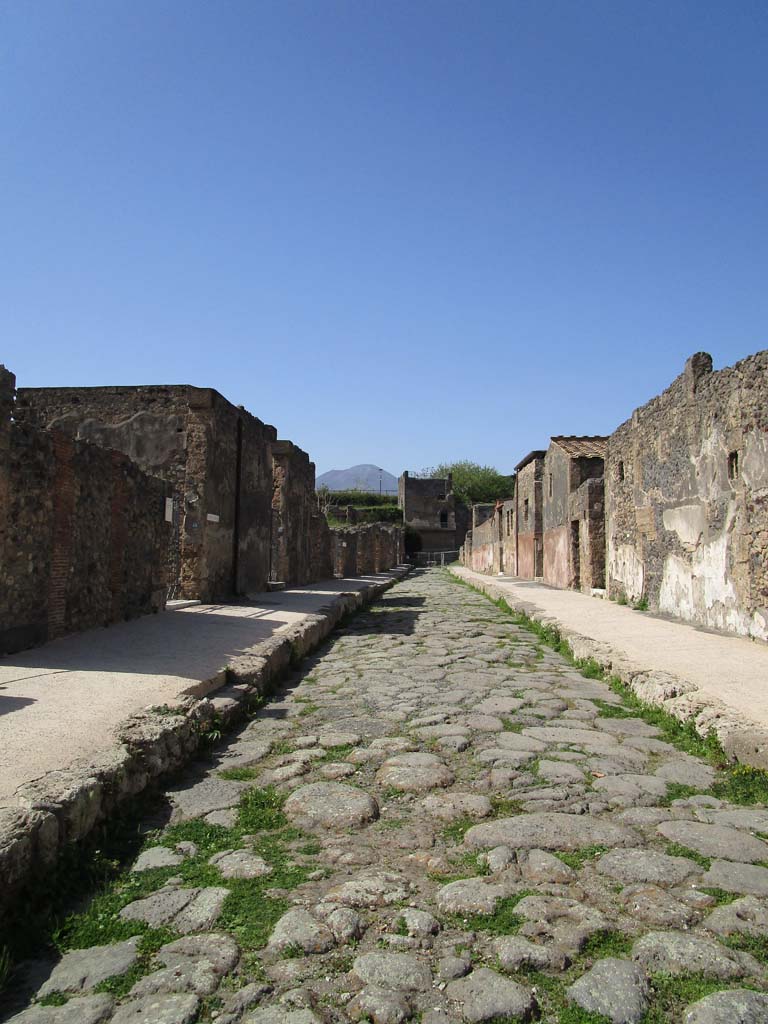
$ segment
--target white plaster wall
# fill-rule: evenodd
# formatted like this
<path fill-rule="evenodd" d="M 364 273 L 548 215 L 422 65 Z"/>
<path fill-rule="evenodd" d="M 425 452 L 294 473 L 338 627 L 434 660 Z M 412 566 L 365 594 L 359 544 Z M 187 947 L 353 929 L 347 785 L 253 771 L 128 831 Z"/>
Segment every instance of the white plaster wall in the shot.
<path fill-rule="evenodd" d="M 610 562 L 608 568 L 608 578 L 613 578 L 620 581 L 629 600 L 639 600 L 643 593 L 644 575 L 643 563 L 632 545 L 627 544 L 609 548 Z"/>

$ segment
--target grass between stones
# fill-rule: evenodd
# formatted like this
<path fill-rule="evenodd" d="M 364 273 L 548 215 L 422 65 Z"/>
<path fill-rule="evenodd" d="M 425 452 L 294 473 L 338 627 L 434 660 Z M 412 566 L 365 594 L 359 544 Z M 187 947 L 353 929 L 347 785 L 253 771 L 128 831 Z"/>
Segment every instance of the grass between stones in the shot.
<path fill-rule="evenodd" d="M 523 923 L 523 918 L 515 913 L 516 906 L 525 897 L 536 893 L 532 890 L 522 890 L 512 896 L 501 899 L 497 902 L 495 911 L 491 914 L 475 913 L 447 915 L 448 920 L 459 930 L 483 931 L 495 936 L 515 935 Z"/>
<path fill-rule="evenodd" d="M 637 717 L 658 728 L 663 739 L 678 749 L 709 762 L 719 773 L 711 788 L 692 792 L 704 793 L 741 805 L 768 804 L 768 771 L 746 765 L 735 765 L 730 762 L 713 730 L 706 736 L 699 735 L 692 719 L 681 722 L 662 708 L 642 701 L 620 678 L 609 675 L 595 659 L 575 659 L 569 645 L 556 628 L 537 622 L 525 614 L 512 609 L 505 599 L 492 599 L 468 582 L 448 573 L 452 581 L 481 595 L 511 618 L 515 624 L 534 634 L 542 644 L 558 653 L 587 678 L 604 681 L 621 700 L 621 704 L 615 704 L 597 699 L 593 701 L 598 707 L 600 717 L 622 718 Z M 513 731 L 520 731 L 511 723 Z"/>
<path fill-rule="evenodd" d="M 579 870 L 586 862 L 594 860 L 606 852 L 608 848 L 601 845 L 593 845 L 573 852 L 553 851 L 556 856 L 567 865 L 575 870 Z"/>
<path fill-rule="evenodd" d="M 289 901 L 269 890 L 289 890 L 305 882 L 313 867 L 293 862 L 292 847 L 305 858 L 319 853 L 320 844 L 289 824 L 281 808 L 285 798 L 272 788 L 253 789 L 242 794 L 235 827 L 226 828 L 195 819 L 147 835 L 142 842 L 136 830 L 137 817 L 131 817 L 132 826 L 123 819 L 103 838 L 103 850 L 99 853 L 100 877 L 80 861 L 59 870 L 43 894 L 38 893 L 40 908 L 50 899 L 49 913 L 39 915 L 29 908 L 26 920 L 8 932 L 11 954 L 20 959 L 39 953 L 42 946 L 60 952 L 117 942 L 138 934 L 139 961 L 124 975 L 102 981 L 96 990 L 123 997 L 137 980 L 151 970 L 153 954 L 163 945 L 180 936 L 170 927 L 153 928 L 143 922 L 123 920 L 118 914 L 126 905 L 156 892 L 172 876 L 180 877 L 185 887 L 220 885 L 230 890 L 215 929 L 230 932 L 246 955 L 264 946 L 277 920 L 289 907 Z M 271 865 L 272 873 L 253 879 L 223 879 L 218 870 L 207 862 L 214 853 L 247 846 Z M 160 845 L 172 848 L 181 841 L 192 841 L 197 847 L 196 855 L 175 866 L 134 873 L 128 868 L 140 850 Z M 60 916 L 76 894 L 96 890 L 85 910 Z"/>
<path fill-rule="evenodd" d="M 668 1024 L 672 1021 L 682 1020 L 685 1007 L 715 992 L 735 988 L 759 989 L 746 979 L 732 984 L 698 974 L 684 975 L 673 975 L 658 973 L 650 976 L 653 995 L 651 1006 L 642 1024 Z"/>
<path fill-rule="evenodd" d="M 764 935 L 756 936 L 751 936 L 735 934 L 721 939 L 724 944 L 732 949 L 750 954 L 761 963 L 768 964 L 768 936 Z"/>
<path fill-rule="evenodd" d="M 669 856 L 686 858 L 692 860 L 708 871 L 711 866 L 711 859 L 684 845 L 673 842 L 668 842 L 665 846 L 665 851 Z"/>

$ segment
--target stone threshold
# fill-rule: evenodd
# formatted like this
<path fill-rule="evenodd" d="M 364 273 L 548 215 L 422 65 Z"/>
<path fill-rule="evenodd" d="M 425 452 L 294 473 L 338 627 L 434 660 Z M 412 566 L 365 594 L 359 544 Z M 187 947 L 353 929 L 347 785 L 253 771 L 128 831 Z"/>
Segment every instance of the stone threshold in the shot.
<path fill-rule="evenodd" d="M 296 624 L 282 627 L 276 634 L 229 661 L 226 668 L 176 700 L 152 706 L 126 719 L 115 729 L 116 744 L 97 759 L 73 763 L 68 769 L 50 771 L 15 791 L 19 807 L 0 807 L 0 917 L 35 879 L 54 868 L 64 848 L 84 840 L 96 827 L 118 814 L 124 801 L 137 796 L 164 776 L 177 771 L 193 758 L 203 742 L 203 734 L 212 726 L 225 732 L 244 718 L 251 698 L 268 696 L 279 679 L 318 646 L 346 616 L 363 609 L 410 572 L 410 566 L 400 566 L 387 572 L 385 579 L 373 581 L 355 591 L 345 591 L 330 597 L 328 603 Z"/>
<path fill-rule="evenodd" d="M 498 585 L 492 578 L 485 579 L 458 566 L 449 568 L 453 575 L 494 600 L 504 599 L 512 610 L 523 614 L 538 623 L 556 629 L 576 660 L 593 659 L 609 674 L 618 678 L 646 703 L 661 707 L 681 722 L 691 721 L 702 739 L 714 732 L 726 754 L 732 761 L 762 769 L 768 769 L 768 729 L 701 690 L 694 680 L 681 675 L 644 666 L 634 661 L 618 646 L 586 636 L 566 626 L 558 618 L 532 602 L 518 599 L 509 589 Z"/>

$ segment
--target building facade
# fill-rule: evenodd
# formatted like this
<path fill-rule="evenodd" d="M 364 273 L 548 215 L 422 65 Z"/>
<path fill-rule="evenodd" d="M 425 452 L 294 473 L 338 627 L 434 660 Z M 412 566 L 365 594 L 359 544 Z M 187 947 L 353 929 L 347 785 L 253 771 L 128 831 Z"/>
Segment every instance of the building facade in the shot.
<path fill-rule="evenodd" d="M 513 574 L 521 578 L 535 579 L 543 576 L 543 480 L 545 451 L 536 450 L 529 453 L 516 467 L 514 528 L 515 526 L 515 566 Z"/>
<path fill-rule="evenodd" d="M 604 588 L 604 522 L 603 477 L 607 438 L 600 436 L 561 436 L 553 436 L 543 464 L 543 580 L 554 587 L 587 590 Z"/>

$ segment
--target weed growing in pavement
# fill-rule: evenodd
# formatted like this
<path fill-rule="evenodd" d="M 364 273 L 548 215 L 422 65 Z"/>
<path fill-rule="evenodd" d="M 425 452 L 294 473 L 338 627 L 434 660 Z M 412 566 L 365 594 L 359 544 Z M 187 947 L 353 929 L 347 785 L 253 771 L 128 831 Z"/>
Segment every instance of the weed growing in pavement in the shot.
<path fill-rule="evenodd" d="M 698 890 L 712 896 L 718 906 L 728 904 L 739 898 L 739 894 L 715 887 L 698 887 Z"/>
<path fill-rule="evenodd" d="M 460 844 L 463 840 L 466 833 L 477 822 L 471 816 L 463 816 L 453 821 L 442 830 L 442 835 L 445 841 L 456 844 Z"/>
<path fill-rule="evenodd" d="M 628 956 L 633 943 L 633 938 L 620 931 L 609 929 L 602 929 L 589 936 L 581 950 L 581 957 L 597 960 L 607 957 L 614 957 L 619 958 Z"/>
<path fill-rule="evenodd" d="M 483 931 L 493 935 L 513 935 L 517 933 L 523 922 L 523 918 L 515 913 L 515 908 L 524 897 L 534 894 L 532 890 L 523 890 L 511 896 L 501 899 L 497 902 L 495 910 L 491 913 L 454 914 L 449 916 L 454 927 L 464 930 Z"/>
<path fill-rule="evenodd" d="M 669 856 L 682 857 L 692 860 L 707 870 L 711 867 L 711 859 L 700 854 L 694 850 L 678 843 L 670 842 L 666 844 L 665 851 Z"/>
<path fill-rule="evenodd" d="M 513 610 L 505 600 L 488 598 L 481 590 L 450 574 L 453 581 L 480 594 L 507 614 L 518 625 L 536 635 L 538 639 L 561 655 L 587 677 L 604 681 L 622 701 L 620 705 L 596 700 L 600 716 L 613 718 L 636 717 L 658 728 L 663 740 L 691 755 L 705 760 L 720 773 L 708 792 L 722 799 L 742 805 L 768 804 L 768 772 L 762 769 L 730 763 L 714 731 L 702 737 L 697 731 L 693 719 L 680 721 L 662 708 L 642 701 L 631 688 L 615 676 L 610 676 L 595 659 L 575 659 L 570 647 L 556 628 L 539 623 L 523 613 Z"/>
<path fill-rule="evenodd" d="M 607 847 L 600 845 L 593 845 L 577 851 L 568 852 L 558 851 L 554 851 L 554 855 L 558 857 L 565 864 L 575 870 L 579 870 L 586 862 L 591 861 L 601 856 L 607 851 Z"/>

